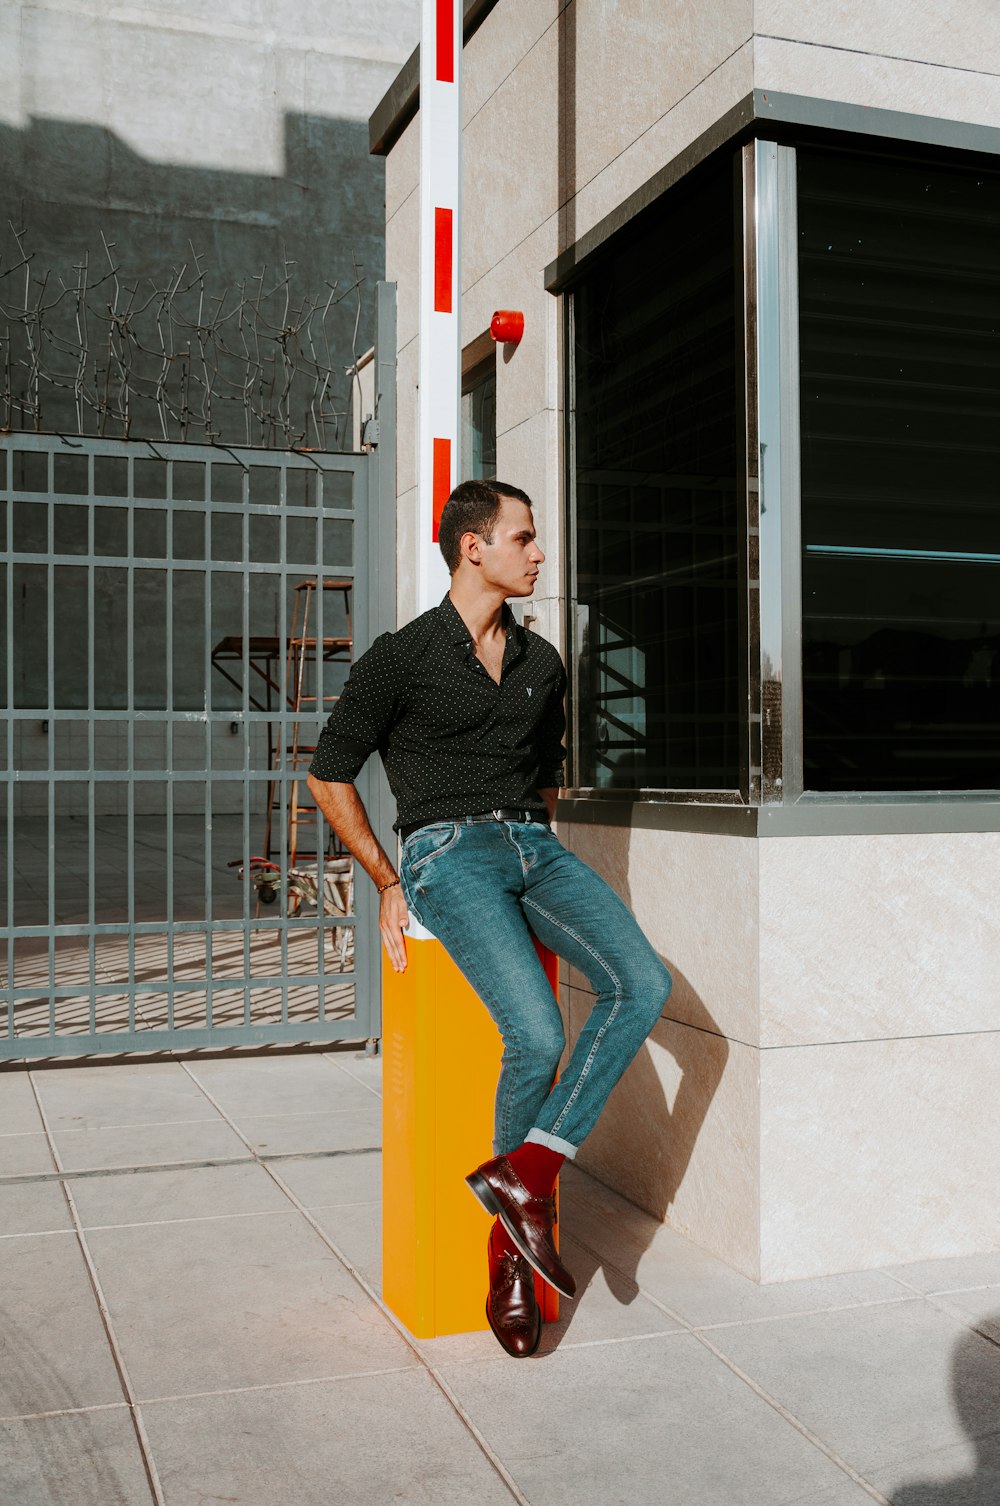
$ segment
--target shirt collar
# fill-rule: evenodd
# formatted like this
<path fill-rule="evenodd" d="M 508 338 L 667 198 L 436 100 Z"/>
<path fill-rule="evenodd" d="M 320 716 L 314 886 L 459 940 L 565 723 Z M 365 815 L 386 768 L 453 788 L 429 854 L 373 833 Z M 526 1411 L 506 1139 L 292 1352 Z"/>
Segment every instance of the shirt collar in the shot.
<path fill-rule="evenodd" d="M 438 608 L 450 641 L 468 646 L 471 642 L 471 636 L 468 628 L 448 594 L 446 594 Z M 523 647 L 524 629 L 517 623 L 509 606 L 506 602 L 503 608 L 503 621 L 508 640 L 519 648 Z"/>

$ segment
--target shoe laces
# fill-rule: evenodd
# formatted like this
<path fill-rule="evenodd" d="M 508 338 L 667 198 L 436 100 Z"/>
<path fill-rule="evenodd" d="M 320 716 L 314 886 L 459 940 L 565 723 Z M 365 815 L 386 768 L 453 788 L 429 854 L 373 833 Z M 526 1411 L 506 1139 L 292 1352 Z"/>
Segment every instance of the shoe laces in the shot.
<path fill-rule="evenodd" d="M 506 1290 L 518 1280 L 533 1280 L 533 1273 L 529 1262 L 521 1255 L 514 1256 L 505 1250 L 498 1258 L 498 1265 L 496 1277 L 490 1284 L 497 1295 Z"/>

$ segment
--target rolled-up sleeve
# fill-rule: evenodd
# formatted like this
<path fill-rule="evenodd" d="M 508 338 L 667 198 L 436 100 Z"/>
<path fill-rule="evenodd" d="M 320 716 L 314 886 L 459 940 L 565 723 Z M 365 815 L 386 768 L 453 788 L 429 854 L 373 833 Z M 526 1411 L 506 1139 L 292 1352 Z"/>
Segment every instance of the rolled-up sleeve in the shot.
<path fill-rule="evenodd" d="M 395 719 L 397 699 L 397 688 L 390 633 L 385 633 L 378 638 L 353 666 L 343 690 L 327 721 L 318 743 L 309 771 L 312 776 L 324 782 L 353 783 L 368 758 L 384 741 Z"/>
<path fill-rule="evenodd" d="M 538 789 L 563 787 L 565 755 L 564 737 L 566 724 L 564 705 L 567 682 L 565 670 L 561 669 L 558 681 L 552 692 L 544 715 L 538 727 L 538 748 L 539 764 Z"/>

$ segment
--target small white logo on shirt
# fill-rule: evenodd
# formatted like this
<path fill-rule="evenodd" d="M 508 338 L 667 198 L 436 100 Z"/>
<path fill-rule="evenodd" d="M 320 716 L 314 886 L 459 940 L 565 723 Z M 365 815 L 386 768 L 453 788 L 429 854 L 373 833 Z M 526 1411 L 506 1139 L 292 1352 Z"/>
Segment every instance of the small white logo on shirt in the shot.
<path fill-rule="evenodd" d="M 527 687 L 527 695 L 530 697 L 532 693 L 532 689 L 531 687 Z"/>

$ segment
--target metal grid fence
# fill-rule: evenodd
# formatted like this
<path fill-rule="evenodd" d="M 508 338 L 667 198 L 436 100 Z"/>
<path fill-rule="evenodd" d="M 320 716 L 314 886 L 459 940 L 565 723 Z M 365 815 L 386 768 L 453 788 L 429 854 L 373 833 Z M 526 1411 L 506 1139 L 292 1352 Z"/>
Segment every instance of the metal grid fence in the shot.
<path fill-rule="evenodd" d="M 17 435 L 0 439 L 0 613 L 6 644 L 0 727 L 4 856 L 0 880 L 0 1058 L 228 1044 L 371 1037 L 378 1013 L 372 894 L 359 884 L 352 904 L 348 863 L 334 861 L 317 815 L 303 809 L 306 748 L 347 673 L 349 653 L 325 658 L 323 642 L 349 639 L 355 656 L 366 647 L 371 457 Z M 312 705 L 297 710 L 289 652 L 297 585 L 332 577 L 345 589 L 314 592 L 311 632 L 319 646 L 307 660 Z M 311 906 L 294 874 L 292 856 L 335 905 Z M 272 859 L 274 882 L 262 889 L 256 878 L 263 855 Z M 222 640 L 229 644 L 224 673 L 218 663 Z M 271 852 L 261 852 L 269 817 Z"/>

